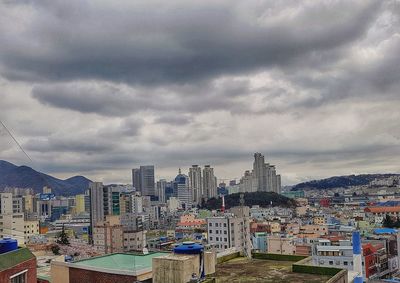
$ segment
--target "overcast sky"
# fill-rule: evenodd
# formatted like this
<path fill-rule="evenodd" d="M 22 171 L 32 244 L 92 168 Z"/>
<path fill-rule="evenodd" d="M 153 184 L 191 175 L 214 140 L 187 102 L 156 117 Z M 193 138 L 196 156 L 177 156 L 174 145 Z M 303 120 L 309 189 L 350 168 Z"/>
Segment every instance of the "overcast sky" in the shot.
<path fill-rule="evenodd" d="M 0 128 L 0 158 L 19 165 L 26 164 L 36 169 L 62 178 L 80 174 L 97 181 L 127 183 L 131 180 L 130 169 L 140 165 L 155 164 L 157 177 L 173 178 L 181 166 L 184 173 L 191 164 L 211 164 L 219 178 L 240 178 L 244 170 L 251 169 L 254 152 L 263 152 L 268 162 L 276 165 L 285 185 L 310 179 L 351 173 L 400 172 L 400 1 L 315 1 L 252 1 L 216 0 L 208 1 L 151 1 L 108 1 L 62 0 L 32 1 L 5 0 L 0 2 L 0 119 L 10 128 L 34 162 L 25 157 L 4 130 Z"/>

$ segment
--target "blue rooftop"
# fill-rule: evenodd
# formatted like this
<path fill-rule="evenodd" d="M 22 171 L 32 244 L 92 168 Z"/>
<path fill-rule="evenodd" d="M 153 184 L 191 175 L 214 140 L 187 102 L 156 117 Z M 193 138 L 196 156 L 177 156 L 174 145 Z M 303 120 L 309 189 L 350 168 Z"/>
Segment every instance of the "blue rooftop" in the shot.
<path fill-rule="evenodd" d="M 378 228 L 374 229 L 373 233 L 376 234 L 395 234 L 399 231 L 398 230 L 391 228 Z"/>

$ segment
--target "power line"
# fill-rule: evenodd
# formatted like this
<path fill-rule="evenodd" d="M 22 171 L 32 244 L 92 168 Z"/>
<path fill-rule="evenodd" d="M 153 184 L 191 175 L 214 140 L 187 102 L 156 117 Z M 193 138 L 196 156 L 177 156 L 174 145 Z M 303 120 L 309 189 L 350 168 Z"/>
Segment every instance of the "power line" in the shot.
<path fill-rule="evenodd" d="M 22 147 L 21 145 L 14 136 L 11 132 L 1 120 L 0 119 L 0 123 L 10 136 L 21 150 L 29 160 L 33 163 L 33 161 L 27 153 Z"/>

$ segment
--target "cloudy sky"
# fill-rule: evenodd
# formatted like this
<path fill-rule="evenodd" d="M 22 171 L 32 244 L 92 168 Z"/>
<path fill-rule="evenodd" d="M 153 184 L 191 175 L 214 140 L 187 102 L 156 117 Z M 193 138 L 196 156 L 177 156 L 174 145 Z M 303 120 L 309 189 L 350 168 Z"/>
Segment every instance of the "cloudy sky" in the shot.
<path fill-rule="evenodd" d="M 26 158 L 6 133 L 4 129 L 0 129 L 0 158 L 20 165 L 25 164 L 62 178 L 77 174 L 105 182 L 130 182 L 130 169 L 139 165 L 156 164 L 157 177 L 173 178 L 178 167 L 187 168 L 192 164 L 212 164 L 219 178 L 238 178 L 252 166 L 252 154 L 257 151 L 265 154 L 267 161 L 276 164 L 285 184 L 293 184 L 304 180 L 342 174 L 382 172 L 400 172 L 400 1 L 339 1 L 275 1 L 246 0 L 178 1 L 108 1 L 62 0 L 32 1 L 5 0 L 0 2 L 0 118 L 11 130 L 34 161 Z"/>

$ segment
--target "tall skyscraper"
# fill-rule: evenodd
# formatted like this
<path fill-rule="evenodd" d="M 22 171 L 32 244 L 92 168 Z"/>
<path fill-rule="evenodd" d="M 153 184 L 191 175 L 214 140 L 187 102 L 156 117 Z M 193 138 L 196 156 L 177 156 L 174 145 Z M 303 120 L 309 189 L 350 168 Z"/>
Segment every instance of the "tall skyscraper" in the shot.
<path fill-rule="evenodd" d="M 132 169 L 132 184 L 136 191 L 140 191 L 141 189 L 141 184 L 140 179 L 141 181 L 140 173 L 140 169 L 138 168 L 134 168 L 136 169 Z"/>
<path fill-rule="evenodd" d="M 266 166 L 264 156 L 260 153 L 255 153 L 254 155 L 253 172 L 255 177 L 257 181 L 257 191 L 267 191 L 267 177 Z"/>
<path fill-rule="evenodd" d="M 264 156 L 260 153 L 255 153 L 254 156 L 253 170 L 252 174 L 254 179 L 252 181 L 253 183 L 251 187 L 254 188 L 256 185 L 257 191 L 272 192 L 280 193 L 281 189 L 280 179 L 280 175 L 276 175 L 276 167 L 265 162 Z M 251 188 L 249 185 L 246 185 L 246 191 Z M 249 177 L 245 175 L 243 181 Z"/>
<path fill-rule="evenodd" d="M 209 165 L 205 165 L 203 171 L 203 182 L 204 198 L 208 199 L 217 196 L 217 179 L 214 175 L 214 169 Z"/>
<path fill-rule="evenodd" d="M 192 166 L 189 170 L 189 186 L 192 191 L 193 203 L 197 205 L 197 204 L 201 204 L 201 199 L 206 197 L 203 190 L 203 182 L 201 172 L 201 168 L 197 165 L 192 165 Z"/>
<path fill-rule="evenodd" d="M 99 182 L 93 182 L 89 184 L 90 204 L 90 228 L 91 228 L 89 232 L 90 236 L 90 242 L 94 241 L 93 240 L 92 238 L 93 232 L 93 227 L 97 225 L 99 222 L 104 221 L 104 216 L 105 218 L 104 211 L 103 190 L 103 183 Z"/>
<path fill-rule="evenodd" d="M 162 203 L 166 203 L 166 193 L 167 183 L 168 183 L 165 179 L 161 179 L 157 182 L 156 191 L 156 195 L 157 195 L 160 202 Z"/>
<path fill-rule="evenodd" d="M 192 191 L 189 186 L 189 179 L 187 175 L 182 174 L 180 170 L 179 169 L 179 173 L 176 177 L 174 181 L 174 189 L 177 193 L 177 197 L 181 204 L 185 209 L 191 208 L 192 204 L 192 199 L 193 199 L 192 195 Z"/>
<path fill-rule="evenodd" d="M 132 169 L 132 182 L 133 186 L 137 189 L 135 190 L 140 192 L 143 196 L 147 195 L 152 196 L 156 195 L 155 188 L 155 181 L 154 166 L 152 165 L 148 165 L 146 166 L 140 166 L 140 168 L 136 168 Z"/>

